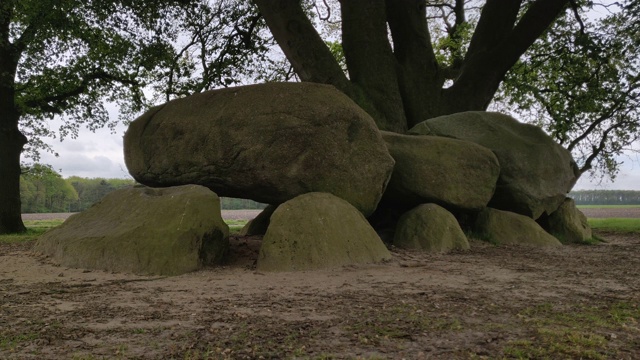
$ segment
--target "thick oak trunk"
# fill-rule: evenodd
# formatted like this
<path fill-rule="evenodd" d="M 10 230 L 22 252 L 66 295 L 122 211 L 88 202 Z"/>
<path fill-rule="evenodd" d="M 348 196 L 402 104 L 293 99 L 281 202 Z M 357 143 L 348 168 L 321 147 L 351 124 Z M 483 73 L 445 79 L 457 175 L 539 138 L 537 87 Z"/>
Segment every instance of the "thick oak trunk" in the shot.
<path fill-rule="evenodd" d="M 0 143 L 0 234 L 24 232 L 26 229 L 21 218 L 20 177 L 21 172 L 20 163 L 20 155 L 27 140 L 25 136 L 19 131 L 16 124 L 13 126 L 7 123 L 13 122 L 17 122 L 17 118 L 11 119 L 4 110 L 0 108 Z"/>
<path fill-rule="evenodd" d="M 20 179 L 21 170 L 20 163 L 20 156 L 27 139 L 18 129 L 18 123 L 20 115 L 15 105 L 15 76 L 20 52 L 9 42 L 9 28 L 14 1 L 3 1 L 0 7 L 0 234 L 24 232 L 26 229 L 21 218 Z"/>
<path fill-rule="evenodd" d="M 343 46 L 349 72 L 349 79 L 344 75 L 302 9 L 299 1 L 281 0 L 255 0 L 274 36 L 302 80 L 332 84 L 349 96 L 373 117 L 379 128 L 399 132 L 427 119 L 442 115 L 471 110 L 486 110 L 507 72 L 566 7 L 570 0 L 536 0 L 530 3 L 526 12 L 519 17 L 524 1 L 487 0 L 465 57 L 459 57 L 452 68 L 442 69 L 438 63 L 432 47 L 426 17 L 424 0 L 341 0 Z M 458 22 L 464 22 L 463 1 L 456 1 L 455 13 L 462 17 Z M 446 77 L 454 82 L 449 88 L 443 88 Z M 391 30 L 392 44 L 386 29 Z"/>

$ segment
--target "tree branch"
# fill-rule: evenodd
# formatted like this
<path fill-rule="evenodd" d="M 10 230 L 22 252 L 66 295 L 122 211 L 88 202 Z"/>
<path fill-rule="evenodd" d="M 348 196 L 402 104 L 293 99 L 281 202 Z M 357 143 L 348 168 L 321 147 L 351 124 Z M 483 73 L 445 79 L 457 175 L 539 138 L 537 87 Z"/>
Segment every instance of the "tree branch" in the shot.
<path fill-rule="evenodd" d="M 505 2 L 501 0 L 488 0 L 482 12 L 478 26 L 472 38 L 471 43 L 463 64 L 459 78 L 455 81 L 453 86 L 445 91 L 450 109 L 444 112 L 471 110 L 483 110 L 487 108 L 505 75 L 526 51 L 544 32 L 567 6 L 569 0 L 536 0 L 513 28 L 513 24 L 517 17 L 518 9 L 514 4 L 520 4 L 522 0 L 506 2 L 509 6 L 505 11 Z M 474 100 L 465 103 L 466 109 L 461 108 L 454 103 L 461 97 L 468 97 Z"/>
<path fill-rule="evenodd" d="M 371 101 L 371 107 L 377 110 L 375 114 L 371 114 L 375 119 L 379 127 L 383 130 L 406 132 L 407 126 L 397 75 L 397 62 L 392 51 L 388 36 L 386 6 L 385 0 L 341 0 L 342 30 L 343 48 L 351 81 L 363 89 Z M 416 0 L 400 0 L 416 4 Z"/>
<path fill-rule="evenodd" d="M 387 19 L 393 40 L 395 57 L 400 67 L 399 74 L 400 86 L 409 128 L 430 117 L 433 110 L 425 99 L 438 97 L 444 80 L 444 76 L 437 62 L 430 36 L 426 19 L 426 8 L 424 0 L 386 0 Z"/>
<path fill-rule="evenodd" d="M 511 33 L 516 22 L 518 13 L 523 0 L 504 1 L 500 0 L 488 0 L 483 8 L 479 21 L 471 40 L 465 59 L 467 61 L 479 53 L 490 51 L 505 40 Z"/>
<path fill-rule="evenodd" d="M 302 81 L 314 82 L 334 85 L 339 89 L 348 94 L 352 92 L 352 86 L 346 77 L 337 61 L 333 56 L 311 23 L 302 9 L 299 1 L 283 0 L 254 0 L 272 33 L 276 40 Z"/>
<path fill-rule="evenodd" d="M 574 14 L 574 15 L 580 26 L 580 32 L 583 36 L 585 33 L 585 25 L 579 13 L 579 7 L 575 0 L 570 0 L 570 5 Z"/>
<path fill-rule="evenodd" d="M 97 80 L 109 82 L 116 82 L 136 87 L 140 85 L 138 81 L 127 78 L 112 75 L 100 70 L 93 72 L 85 75 L 80 83 L 73 87 L 63 92 L 53 95 L 49 95 L 33 99 L 28 99 L 22 103 L 29 108 L 38 108 L 47 113 L 58 114 L 62 113 L 65 109 L 67 100 L 85 93 L 92 82 Z"/>

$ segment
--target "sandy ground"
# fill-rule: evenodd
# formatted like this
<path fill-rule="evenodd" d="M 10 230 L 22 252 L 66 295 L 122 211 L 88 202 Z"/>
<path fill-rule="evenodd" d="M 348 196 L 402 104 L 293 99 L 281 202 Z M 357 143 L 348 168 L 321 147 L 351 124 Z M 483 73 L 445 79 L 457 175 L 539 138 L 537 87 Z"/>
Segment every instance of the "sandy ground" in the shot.
<path fill-rule="evenodd" d="M 393 250 L 394 258 L 389 263 L 324 271 L 293 273 L 259 273 L 253 269 L 259 238 L 234 238 L 232 264 L 175 277 L 146 277 L 60 267 L 30 252 L 32 244 L 0 245 L 0 359 L 257 359 L 308 358 L 440 359 L 517 358 L 537 357 L 537 350 L 554 358 L 640 359 L 640 237 L 601 234 L 608 242 L 599 245 L 552 248 L 497 247 L 473 240 L 471 251 L 442 255 Z"/>

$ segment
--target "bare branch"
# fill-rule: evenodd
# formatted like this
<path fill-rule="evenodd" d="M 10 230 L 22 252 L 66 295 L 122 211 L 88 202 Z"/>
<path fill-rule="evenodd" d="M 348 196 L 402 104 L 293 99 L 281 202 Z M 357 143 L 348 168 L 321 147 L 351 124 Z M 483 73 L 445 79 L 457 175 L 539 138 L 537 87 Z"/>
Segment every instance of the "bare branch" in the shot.
<path fill-rule="evenodd" d="M 585 25 L 579 13 L 579 7 L 575 0 L 570 0 L 570 5 L 574 14 L 574 15 L 580 26 L 580 32 L 583 36 L 585 33 Z"/>

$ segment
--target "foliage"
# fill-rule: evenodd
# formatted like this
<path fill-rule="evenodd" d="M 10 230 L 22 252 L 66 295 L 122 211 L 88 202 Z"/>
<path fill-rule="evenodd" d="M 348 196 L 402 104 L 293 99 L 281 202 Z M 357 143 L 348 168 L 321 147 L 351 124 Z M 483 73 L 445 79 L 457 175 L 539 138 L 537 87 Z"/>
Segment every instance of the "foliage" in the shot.
<path fill-rule="evenodd" d="M 78 200 L 78 194 L 74 188 L 57 173 L 48 166 L 36 164 L 29 168 L 25 168 L 21 177 L 20 190 L 22 201 L 22 213 L 51 212 L 70 212 L 71 204 Z"/>
<path fill-rule="evenodd" d="M 38 160 L 38 148 L 46 147 L 42 141 L 42 136 L 77 136 L 80 127 L 85 126 L 92 129 L 115 124 L 104 107 L 104 102 L 116 103 L 127 113 L 140 111 L 146 106 L 142 88 L 165 57 L 170 45 L 164 37 L 171 24 L 171 19 L 181 12 L 178 1 L 170 1 L 151 7 L 127 0 L 104 2 L 72 0 L 22 0 L 14 2 L 8 40 L 13 44 L 19 59 L 15 75 L 15 106 L 20 117 L 20 129 L 32 140 L 26 152 Z M 51 129 L 42 123 L 57 116 L 65 122 L 59 129 Z"/>
<path fill-rule="evenodd" d="M 274 42 L 254 4 L 248 0 L 219 0 L 213 1 L 199 0 L 174 17 L 172 21 L 170 52 L 162 65 L 154 74 L 154 79 L 148 86 L 154 91 L 153 100 L 163 102 L 212 89 L 265 81 L 282 79 L 282 63 L 273 55 Z"/>
<path fill-rule="evenodd" d="M 221 208 L 227 210 L 255 209 L 263 209 L 267 206 L 265 204 L 259 203 L 252 200 L 247 199 L 231 198 L 221 197 Z"/>
<path fill-rule="evenodd" d="M 115 190 L 133 186 L 135 181 L 128 179 L 116 179 L 94 178 L 83 178 L 75 176 L 65 180 L 78 192 L 78 197 L 77 201 L 73 202 L 69 208 L 69 212 L 79 212 L 85 210 L 95 203 L 99 201 L 107 194 Z"/>
<path fill-rule="evenodd" d="M 107 194 L 115 190 L 133 186 L 136 184 L 134 180 L 128 179 L 86 178 L 75 176 L 64 179 L 48 165 L 37 164 L 23 169 L 21 180 L 22 213 L 82 212 L 100 200 Z M 221 202 L 221 208 L 226 210 L 245 209 L 263 209 L 266 205 L 248 199 L 226 198 L 222 197 Z"/>
<path fill-rule="evenodd" d="M 584 22 L 578 23 L 573 14 L 565 14 L 533 45 L 521 60 L 507 75 L 498 99 L 506 105 L 498 108 L 512 113 L 517 117 L 536 123 L 574 154 L 581 171 L 614 179 L 621 163 L 619 155 L 640 138 L 640 62 L 637 57 L 640 52 L 640 24 L 638 14 L 630 11 L 636 5 L 628 0 L 620 9 L 616 3 L 606 8 L 595 6 L 593 10 L 604 9 L 606 15 L 593 20 L 593 13 L 582 11 L 580 15 Z"/>
<path fill-rule="evenodd" d="M 568 196 L 574 199 L 575 203 L 578 205 L 640 205 L 640 191 L 624 190 L 581 190 L 579 191 L 572 191 Z"/>

